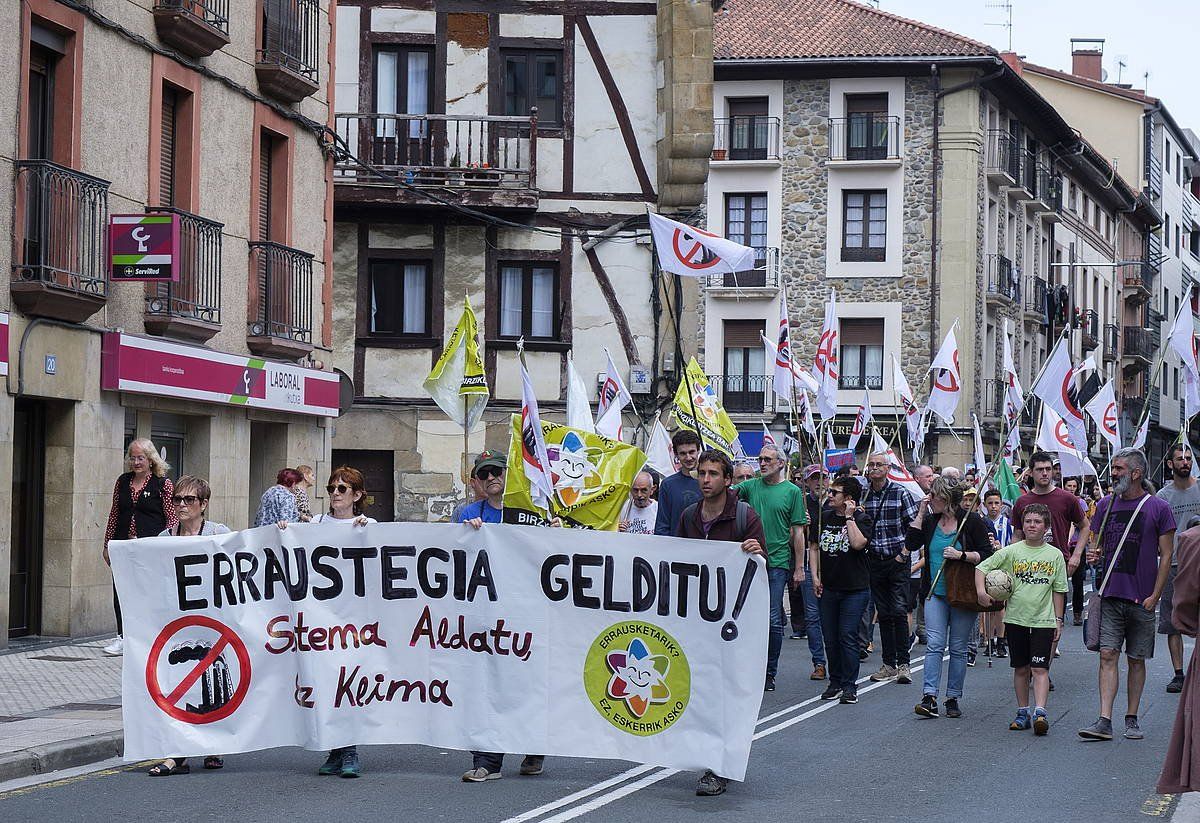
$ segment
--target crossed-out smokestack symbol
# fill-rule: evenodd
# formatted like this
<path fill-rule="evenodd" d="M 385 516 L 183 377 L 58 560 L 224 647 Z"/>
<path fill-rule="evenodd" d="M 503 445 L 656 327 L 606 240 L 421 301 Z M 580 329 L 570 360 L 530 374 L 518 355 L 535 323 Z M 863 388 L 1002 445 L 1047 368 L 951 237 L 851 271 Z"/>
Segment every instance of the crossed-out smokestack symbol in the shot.
<path fill-rule="evenodd" d="M 215 711 L 228 703 L 233 690 L 230 672 L 223 653 L 220 653 L 201 676 L 201 690 L 202 702 L 198 707 L 188 703 L 185 710 L 194 714 L 205 714 Z M 172 648 L 168 656 L 168 662 L 173 665 L 202 662 L 212 649 L 212 643 L 200 641 L 186 641 Z"/>

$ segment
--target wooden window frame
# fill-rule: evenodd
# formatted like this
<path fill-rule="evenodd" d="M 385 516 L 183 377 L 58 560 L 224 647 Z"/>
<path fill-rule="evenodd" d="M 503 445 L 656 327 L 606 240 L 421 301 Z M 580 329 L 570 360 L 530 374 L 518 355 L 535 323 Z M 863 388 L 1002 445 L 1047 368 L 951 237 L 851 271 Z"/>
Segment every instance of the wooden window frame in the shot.
<path fill-rule="evenodd" d="M 257 177 L 261 155 L 261 138 L 265 132 L 278 142 L 272 153 L 271 163 L 272 189 L 270 194 L 273 207 L 270 216 L 270 231 L 267 237 L 258 236 L 258 218 L 260 199 L 259 187 L 256 181 L 250 188 L 250 239 L 256 241 L 272 241 L 291 247 L 292 225 L 292 174 L 294 149 L 293 124 L 263 104 L 256 102 L 254 112 L 251 166 L 252 176 Z"/>
<path fill-rule="evenodd" d="M 532 107 L 537 104 L 538 95 L 529 93 L 530 87 L 527 74 L 526 97 L 524 110 L 514 114 L 507 111 L 508 90 L 507 85 L 507 64 L 510 57 L 522 55 L 526 58 L 526 67 L 527 71 L 531 64 L 535 65 L 538 57 L 553 57 L 555 61 L 557 83 L 555 101 L 556 110 L 552 118 L 538 106 L 539 133 L 543 123 L 550 129 L 560 129 L 563 125 L 566 102 L 564 75 L 564 56 L 562 48 L 510 47 L 501 47 L 499 51 L 499 82 L 498 109 L 500 114 L 515 116 L 528 116 Z"/>
<path fill-rule="evenodd" d="M 366 301 L 364 310 L 363 335 L 370 344 L 376 341 L 395 341 L 428 342 L 433 339 L 434 305 L 434 262 L 430 254 L 423 257 L 409 256 L 383 255 L 374 254 L 366 262 Z M 415 333 L 393 332 L 376 332 L 371 330 L 371 296 L 375 273 L 375 267 L 381 264 L 389 264 L 399 267 L 400 280 L 398 313 L 402 321 L 404 310 L 404 297 L 403 282 L 404 268 L 411 265 L 420 265 L 424 267 L 425 275 L 425 300 L 424 305 L 425 331 Z"/>
<path fill-rule="evenodd" d="M 888 193 L 886 189 L 847 189 L 842 191 L 841 215 L 842 219 L 841 230 L 841 252 L 840 257 L 842 262 L 886 262 L 887 255 Z M 868 246 L 870 234 L 870 200 L 873 195 L 882 195 L 884 200 L 884 246 L 876 248 Z M 862 246 L 848 246 L 849 234 L 847 228 L 848 223 L 847 214 L 850 200 L 852 195 L 863 195 L 863 230 L 861 236 Z"/>
<path fill-rule="evenodd" d="M 515 341 L 522 336 L 529 342 L 538 343 L 563 343 L 562 308 L 564 299 L 562 279 L 563 275 L 558 260 L 504 258 L 497 261 L 493 275 L 497 309 L 497 322 L 495 331 L 497 340 Z M 533 272 L 534 268 L 548 268 L 554 271 L 554 288 L 552 300 L 553 316 L 553 328 L 551 337 L 536 337 L 532 335 L 532 292 Z M 504 313 L 502 276 L 504 268 L 519 268 L 522 272 L 522 306 L 521 333 L 517 335 L 502 335 L 503 311 Z"/>

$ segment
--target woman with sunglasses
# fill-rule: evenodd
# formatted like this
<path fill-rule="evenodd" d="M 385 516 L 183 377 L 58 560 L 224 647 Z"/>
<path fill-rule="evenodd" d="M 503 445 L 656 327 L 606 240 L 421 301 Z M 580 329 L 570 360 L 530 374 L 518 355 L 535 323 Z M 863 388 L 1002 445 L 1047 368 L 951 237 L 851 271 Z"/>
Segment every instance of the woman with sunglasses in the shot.
<path fill-rule="evenodd" d="M 330 524 L 339 524 L 349 527 L 359 527 L 378 522 L 364 514 L 366 504 L 365 479 L 361 472 L 349 466 L 341 466 L 334 469 L 329 478 L 326 488 L 329 501 L 329 510 L 325 513 L 314 515 L 311 523 Z M 356 778 L 360 776 L 361 768 L 356 745 L 332 749 L 318 771 L 319 775 L 338 775 L 344 778 Z"/>
<path fill-rule="evenodd" d="M 212 489 L 204 479 L 186 474 L 175 484 L 172 501 L 178 514 L 178 524 L 162 531 L 160 537 L 174 536 L 179 537 L 203 535 L 208 536 L 230 533 L 230 529 L 223 524 L 208 520 L 206 516 Z M 168 776 L 190 773 L 186 758 L 168 758 L 148 769 L 149 776 Z M 214 770 L 224 766 L 221 756 L 209 755 L 204 758 L 203 765 L 205 769 Z"/>

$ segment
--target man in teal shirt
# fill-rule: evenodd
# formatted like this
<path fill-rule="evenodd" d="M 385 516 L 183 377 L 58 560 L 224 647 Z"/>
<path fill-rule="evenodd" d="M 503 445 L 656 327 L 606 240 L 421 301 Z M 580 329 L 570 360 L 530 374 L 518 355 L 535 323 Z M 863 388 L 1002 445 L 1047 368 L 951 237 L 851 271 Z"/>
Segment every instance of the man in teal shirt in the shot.
<path fill-rule="evenodd" d="M 804 534 L 808 520 L 803 491 L 785 478 L 787 460 L 776 446 L 766 445 L 759 455 L 760 476 L 744 481 L 737 486 L 739 499 L 745 501 L 755 510 L 762 522 L 765 535 L 770 596 L 770 622 L 767 667 L 764 690 L 773 691 L 785 629 L 783 602 L 792 568 L 803 568 Z"/>

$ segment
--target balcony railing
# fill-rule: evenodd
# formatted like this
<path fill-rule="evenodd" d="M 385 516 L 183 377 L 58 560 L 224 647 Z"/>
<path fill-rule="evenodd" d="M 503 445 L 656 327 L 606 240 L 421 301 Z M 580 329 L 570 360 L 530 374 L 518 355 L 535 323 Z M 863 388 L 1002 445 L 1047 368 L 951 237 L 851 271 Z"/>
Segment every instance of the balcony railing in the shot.
<path fill-rule="evenodd" d="M 1042 401 L 1039 397 L 1030 395 L 1026 400 L 1021 413 L 1020 420 L 1020 425 L 1024 427 L 1037 428 L 1040 424 L 1042 413 Z"/>
<path fill-rule="evenodd" d="M 538 122 L 535 108 L 528 117 L 475 115 L 344 113 L 335 115 L 336 132 L 348 151 L 372 167 L 366 169 L 348 155 L 335 159 L 335 181 L 345 184 L 395 187 L 400 185 L 495 192 L 499 194 L 509 190 L 532 190 L 536 188 Z"/>
<path fill-rule="evenodd" d="M 1151 330 L 1147 328 L 1126 326 L 1122 330 L 1123 343 L 1122 352 L 1125 357 L 1142 359 L 1148 362 L 1152 356 L 1154 348 Z"/>
<path fill-rule="evenodd" d="M 874 390 L 883 390 L 883 379 L 882 374 L 876 375 L 854 375 L 844 374 L 839 377 L 838 388 L 844 390 L 861 390 L 865 389 Z"/>
<path fill-rule="evenodd" d="M 1031 276 L 1026 279 L 1024 299 L 1024 311 L 1028 319 L 1036 320 L 1044 325 L 1048 322 L 1048 288 L 1047 283 L 1041 276 Z"/>
<path fill-rule="evenodd" d="M 720 395 L 723 406 L 727 412 L 760 414 L 764 412 L 771 387 L 771 377 L 767 375 L 707 375 L 708 382 Z"/>
<path fill-rule="evenodd" d="M 714 137 L 713 160 L 778 160 L 780 156 L 780 118 L 761 115 L 738 115 L 727 118 L 719 118 L 714 121 Z"/>
<path fill-rule="evenodd" d="M 178 282 L 149 282 L 146 287 L 145 325 L 150 333 L 169 334 L 206 341 L 218 331 L 221 321 L 222 224 L 176 208 L 164 207 L 152 210 L 180 215 L 180 276 Z"/>
<path fill-rule="evenodd" d="M 763 250 L 764 254 L 754 269 L 745 272 L 716 274 L 708 277 L 707 285 L 709 289 L 779 288 L 779 248 L 770 247 Z"/>
<path fill-rule="evenodd" d="M 994 128 L 988 132 L 986 167 L 988 176 L 994 180 L 1012 185 L 1021 180 L 1021 153 L 1016 141 L 1008 131 Z"/>
<path fill-rule="evenodd" d="M 891 117 L 877 113 L 855 113 L 843 118 L 829 118 L 829 159 L 833 161 L 898 160 L 901 155 L 901 130 L 899 117 Z"/>
<path fill-rule="evenodd" d="M 988 277 L 987 282 L 987 292 L 989 296 L 999 296 L 1015 302 L 1020 302 L 1020 276 L 1015 271 L 1012 261 L 1004 255 L 996 254 L 990 254 L 987 258 Z"/>
<path fill-rule="evenodd" d="M 1006 391 L 1006 382 L 999 379 L 984 379 L 983 384 L 983 392 L 980 405 L 984 417 L 998 419 L 1003 416 Z"/>
<path fill-rule="evenodd" d="M 207 56 L 229 43 L 229 0 L 156 0 L 153 8 L 156 30 L 160 38 L 188 56 L 195 57 Z"/>
<path fill-rule="evenodd" d="M 248 312 L 248 347 L 257 353 L 294 358 L 302 356 L 312 349 L 311 296 L 313 255 L 275 242 L 249 242 L 250 260 L 249 272 L 254 280 Z"/>
<path fill-rule="evenodd" d="M 27 313 L 80 322 L 93 314 L 104 304 L 108 291 L 106 248 L 109 182 L 46 160 L 18 160 L 16 166 L 16 207 L 19 241 L 14 249 L 14 273 L 10 287 L 14 302 Z"/>
<path fill-rule="evenodd" d="M 1085 352 L 1096 349 L 1100 343 L 1100 326 L 1098 313 L 1093 309 L 1086 309 L 1079 314 L 1079 326 L 1081 330 L 1082 347 Z"/>
<path fill-rule="evenodd" d="M 262 16 L 261 39 L 256 56 L 256 72 L 260 83 L 266 91 L 290 102 L 297 102 L 318 89 L 318 67 L 321 54 L 320 41 L 320 0 L 262 0 Z"/>
<path fill-rule="evenodd" d="M 1113 324 L 1105 324 L 1103 334 L 1103 358 L 1107 361 L 1115 360 L 1119 352 L 1120 338 L 1119 326 Z"/>
<path fill-rule="evenodd" d="M 1021 155 L 1021 184 L 1034 200 L 1039 198 L 1039 184 L 1041 180 L 1040 170 L 1042 166 L 1038 161 L 1036 155 L 1025 150 Z"/>
<path fill-rule="evenodd" d="M 1123 281 L 1125 287 L 1134 291 L 1144 297 L 1148 297 L 1153 293 L 1155 276 L 1158 270 L 1156 266 L 1143 262 L 1140 266 L 1124 268 Z"/>

